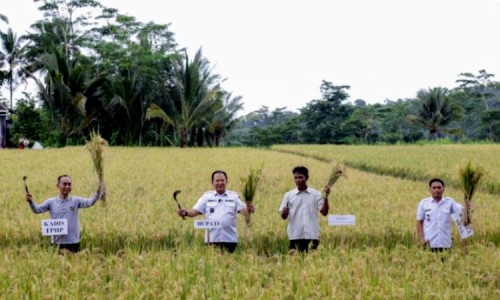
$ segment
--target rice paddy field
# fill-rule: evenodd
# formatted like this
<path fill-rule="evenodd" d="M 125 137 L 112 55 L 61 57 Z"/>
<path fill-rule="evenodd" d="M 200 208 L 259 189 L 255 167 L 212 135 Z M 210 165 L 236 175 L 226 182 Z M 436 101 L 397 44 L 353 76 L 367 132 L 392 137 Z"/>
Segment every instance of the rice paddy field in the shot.
<path fill-rule="evenodd" d="M 449 185 L 458 186 L 458 169 L 469 160 L 484 167 L 488 174 L 485 179 L 481 189 L 489 193 L 500 194 L 500 148 L 500 144 L 478 145 L 460 145 L 456 144 L 440 145 L 426 144 L 422 145 L 384 146 L 365 145 L 361 146 L 310 145 L 277 145 L 272 147 L 273 150 L 313 157 L 323 161 L 335 160 L 343 162 L 349 166 L 359 169 L 383 175 L 388 175 L 406 179 L 421 180 L 427 180 L 432 177 L 439 177 L 444 179 Z"/>
<path fill-rule="evenodd" d="M 309 185 L 318 189 L 324 185 L 333 165 L 328 160 L 363 162 L 389 169 L 397 167 L 430 177 L 446 175 L 451 181 L 461 162 L 469 155 L 483 162 L 488 171 L 487 182 L 499 182 L 498 147 L 489 145 L 462 145 L 404 148 L 408 146 L 367 147 L 299 146 L 267 150 L 243 148 L 205 149 L 148 148 L 106 148 L 104 154 L 104 176 L 107 187 L 107 201 L 80 211 L 82 252 L 62 256 L 50 246 L 49 238 L 41 236 L 40 220 L 49 218 L 49 214 L 33 215 L 24 198 L 23 176 L 28 176 L 27 182 L 31 192 L 38 203 L 57 194 L 56 177 L 68 173 L 73 181 L 73 195 L 91 196 L 98 187 L 89 153 L 82 147 L 36 150 L 8 150 L 0 152 L 0 265 L 0 299 L 458 299 L 500 299 L 500 196 L 485 189 L 474 196 L 474 236 L 468 241 L 466 253 L 453 224 L 454 249 L 445 253 L 431 253 L 419 247 L 415 230 L 415 215 L 418 202 L 429 194 L 426 180 L 407 180 L 391 174 L 382 175 L 347 166 L 348 178 L 336 181 L 330 196 L 330 214 L 356 214 L 356 225 L 351 227 L 328 226 L 326 218 L 320 217 L 321 242 L 318 250 L 304 254 L 289 254 L 286 225 L 277 212 L 284 193 L 294 187 L 291 171 L 295 165 L 306 165 L 310 172 Z M 203 245 L 203 230 L 194 230 L 193 219 L 182 220 L 176 213 L 178 208 L 172 197 L 173 190 L 182 190 L 177 199 L 184 207 L 192 207 L 204 192 L 212 189 L 210 177 L 212 171 L 222 169 L 228 172 L 228 189 L 240 191 L 240 178 L 263 163 L 263 177 L 254 201 L 255 211 L 250 228 L 246 226 L 243 216 L 238 217 L 239 246 L 233 255 Z M 462 202 L 462 192 L 450 185 L 446 194 Z"/>

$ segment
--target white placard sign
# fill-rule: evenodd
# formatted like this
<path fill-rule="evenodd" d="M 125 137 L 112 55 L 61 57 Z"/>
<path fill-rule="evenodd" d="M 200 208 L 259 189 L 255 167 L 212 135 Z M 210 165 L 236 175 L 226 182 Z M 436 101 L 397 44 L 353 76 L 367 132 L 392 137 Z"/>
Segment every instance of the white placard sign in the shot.
<path fill-rule="evenodd" d="M 452 214 L 451 216 L 455 224 L 460 235 L 462 240 L 466 239 L 473 235 L 474 233 L 472 228 L 469 224 L 469 226 L 465 226 L 462 222 L 461 218 L 462 216 L 462 214 Z"/>
<path fill-rule="evenodd" d="M 195 220 L 194 223 L 194 228 L 197 229 L 204 229 L 219 228 L 221 227 L 221 223 L 220 221 L 206 220 Z"/>
<path fill-rule="evenodd" d="M 333 226 L 354 226 L 356 222 L 356 218 L 355 215 L 329 215 L 328 218 L 328 225 Z"/>
<path fill-rule="evenodd" d="M 42 235 L 45 236 L 66 235 L 68 234 L 68 228 L 67 219 L 47 219 L 41 221 Z"/>

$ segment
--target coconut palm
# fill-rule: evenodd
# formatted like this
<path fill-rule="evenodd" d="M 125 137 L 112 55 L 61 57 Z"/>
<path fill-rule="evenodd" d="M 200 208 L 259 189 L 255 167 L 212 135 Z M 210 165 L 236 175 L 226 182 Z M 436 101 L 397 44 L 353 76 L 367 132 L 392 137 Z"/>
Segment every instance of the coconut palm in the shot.
<path fill-rule="evenodd" d="M 99 87 L 106 82 L 106 78 L 104 74 L 95 77 L 91 79 L 89 67 L 81 63 L 77 60 L 71 60 L 67 58 L 63 49 L 59 48 L 52 48 L 51 50 L 40 57 L 40 65 L 43 67 L 42 72 L 43 81 L 36 76 L 30 74 L 31 78 L 35 80 L 39 88 L 39 95 L 45 107 L 50 111 L 51 115 L 52 127 L 58 129 L 62 132 L 60 143 L 65 146 L 67 140 L 71 135 L 80 136 L 82 131 L 89 123 L 86 109 L 87 101 L 90 99 L 94 100 L 99 97 Z"/>
<path fill-rule="evenodd" d="M 427 90 L 421 90 L 417 93 L 418 105 L 416 114 L 409 115 L 407 116 L 409 120 L 424 126 L 432 138 L 435 138 L 441 130 L 441 128 L 449 124 L 453 121 L 459 119 L 462 115 L 462 109 L 452 101 L 450 97 L 448 97 L 448 91 L 443 88 L 434 88 Z"/>
<path fill-rule="evenodd" d="M 0 48 L 2 52 L 4 58 L 6 62 L 7 68 L 6 77 L 8 85 L 10 96 L 10 109 L 13 109 L 13 96 L 15 81 L 15 70 L 19 60 L 19 56 L 21 48 L 20 40 L 10 27 L 6 32 L 0 32 L 0 38 L 1 44 Z"/>
<path fill-rule="evenodd" d="M 208 129 L 209 133 L 213 135 L 215 146 L 219 146 L 222 138 L 228 134 L 236 125 L 239 119 L 235 116 L 239 111 L 243 109 L 243 103 L 241 102 L 242 96 L 232 97 L 232 93 L 222 93 L 222 98 L 220 103 L 220 107 L 214 112 L 211 120 L 208 125 Z"/>
<path fill-rule="evenodd" d="M 211 72 L 208 61 L 203 58 L 201 49 L 199 49 L 195 55 L 194 59 L 190 61 L 188 55 L 173 57 L 176 61 L 174 64 L 172 81 L 169 85 L 170 89 L 167 96 L 166 104 L 162 108 L 157 104 L 150 106 L 146 114 L 146 119 L 159 118 L 163 119 L 168 124 L 172 125 L 177 134 L 181 147 L 187 147 L 189 140 L 190 134 L 205 123 L 208 117 L 218 103 L 217 98 L 219 90 L 218 81 L 219 77 Z"/>

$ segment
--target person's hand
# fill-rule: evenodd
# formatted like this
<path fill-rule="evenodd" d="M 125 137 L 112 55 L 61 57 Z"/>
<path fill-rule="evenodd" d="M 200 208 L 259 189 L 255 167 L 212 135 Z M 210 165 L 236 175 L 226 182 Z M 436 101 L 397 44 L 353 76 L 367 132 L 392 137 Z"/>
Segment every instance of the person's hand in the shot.
<path fill-rule="evenodd" d="M 100 181 L 99 185 L 99 189 L 98 191 L 101 195 L 106 194 L 106 186 L 104 182 L 105 181 Z"/>
<path fill-rule="evenodd" d="M 284 207 L 282 211 L 282 215 L 281 213 L 283 219 L 286 219 L 288 217 L 289 213 L 289 207 L 287 206 L 288 207 Z"/>
<path fill-rule="evenodd" d="M 471 202 L 469 201 L 467 202 L 466 203 L 466 209 L 468 210 L 472 213 L 473 211 L 473 207 Z"/>
<path fill-rule="evenodd" d="M 255 208 L 252 203 L 253 202 L 247 202 L 246 204 L 247 208 L 247 212 L 250 214 L 255 212 Z"/>
<path fill-rule="evenodd" d="M 178 215 L 184 219 L 187 215 L 187 210 L 182 208 L 178 210 Z"/>
<path fill-rule="evenodd" d="M 26 193 L 25 199 L 27 202 L 31 202 L 32 200 L 32 194 L 30 193 Z"/>
<path fill-rule="evenodd" d="M 326 186 L 325 186 L 323 190 L 323 192 L 326 196 L 327 199 L 328 197 L 328 196 L 330 193 L 331 192 L 330 187 Z"/>
<path fill-rule="evenodd" d="M 429 243 L 429 241 L 423 240 L 421 240 L 421 243 L 424 248 L 428 247 Z"/>

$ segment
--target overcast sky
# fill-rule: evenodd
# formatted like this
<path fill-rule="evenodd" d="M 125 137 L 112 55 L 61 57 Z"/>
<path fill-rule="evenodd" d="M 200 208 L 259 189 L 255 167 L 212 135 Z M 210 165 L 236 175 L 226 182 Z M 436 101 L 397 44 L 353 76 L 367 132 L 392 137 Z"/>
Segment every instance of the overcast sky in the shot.
<path fill-rule="evenodd" d="M 350 100 L 362 99 L 370 103 L 414 97 L 419 89 L 440 86 L 453 88 L 460 72 L 477 72 L 482 68 L 495 75 L 494 80 L 500 80 L 500 0 L 347 0 L 343 1 L 327 0 L 256 0 L 248 1 L 224 0 L 99 0 L 102 5 L 116 8 L 122 13 L 134 16 L 141 22 L 169 23 L 179 46 L 186 47 L 192 55 L 201 45 L 205 57 L 215 66 L 214 71 L 227 79 L 223 85 L 226 90 L 242 96 L 246 114 L 265 105 L 271 108 L 284 107 L 294 111 L 320 96 L 319 88 L 323 79 L 338 85 L 350 85 Z M 15 32 L 22 33 L 40 16 L 33 0 L 0 0 L 0 12 L 8 17 Z"/>

